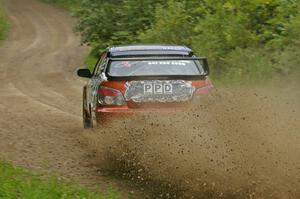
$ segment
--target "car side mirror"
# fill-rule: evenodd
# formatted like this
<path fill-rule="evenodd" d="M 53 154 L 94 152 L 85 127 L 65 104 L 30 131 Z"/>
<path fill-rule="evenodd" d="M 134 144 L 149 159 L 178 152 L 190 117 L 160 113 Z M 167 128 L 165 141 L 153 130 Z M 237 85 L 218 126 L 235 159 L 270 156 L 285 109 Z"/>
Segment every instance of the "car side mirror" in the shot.
<path fill-rule="evenodd" d="M 77 74 L 79 77 L 90 78 L 92 77 L 92 75 L 90 71 L 91 70 L 84 68 L 86 69 L 79 69 L 77 70 Z"/>
<path fill-rule="evenodd" d="M 206 76 L 209 75 L 210 71 L 208 62 L 206 58 L 203 60 L 203 66 L 204 72 Z"/>

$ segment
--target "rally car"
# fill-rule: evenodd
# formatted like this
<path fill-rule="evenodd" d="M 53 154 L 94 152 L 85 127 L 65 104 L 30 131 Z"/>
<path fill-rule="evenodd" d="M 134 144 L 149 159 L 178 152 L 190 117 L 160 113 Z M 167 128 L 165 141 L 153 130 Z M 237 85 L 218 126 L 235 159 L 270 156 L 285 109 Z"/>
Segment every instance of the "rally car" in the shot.
<path fill-rule="evenodd" d="M 139 112 L 152 111 L 173 111 L 183 107 L 190 103 L 195 96 L 212 91 L 213 86 L 208 77 L 209 71 L 208 63 L 206 57 L 196 57 L 191 49 L 185 46 L 169 45 L 129 45 L 125 46 L 116 46 L 108 48 L 100 57 L 95 66 L 93 72 L 86 68 L 77 70 L 78 76 L 90 79 L 83 89 L 83 124 L 84 128 L 91 128 L 96 125 L 99 126 L 107 125 L 112 120 L 122 116 L 131 116 Z"/>

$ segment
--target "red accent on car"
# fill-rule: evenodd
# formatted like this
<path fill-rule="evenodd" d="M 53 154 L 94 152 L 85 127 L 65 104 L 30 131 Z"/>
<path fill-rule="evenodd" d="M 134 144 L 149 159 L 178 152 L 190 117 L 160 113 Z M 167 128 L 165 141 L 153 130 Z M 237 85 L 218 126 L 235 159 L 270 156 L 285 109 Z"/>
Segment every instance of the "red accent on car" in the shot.
<path fill-rule="evenodd" d="M 118 96 L 120 93 L 118 91 L 105 87 L 101 87 L 103 86 L 99 87 L 98 93 L 103 96 Z"/>
<path fill-rule="evenodd" d="M 102 86 L 118 90 L 124 95 L 126 87 L 125 89 L 125 86 L 126 82 L 124 81 L 106 81 L 102 83 L 101 86 Z"/>
<path fill-rule="evenodd" d="M 136 115 L 136 113 L 148 111 L 160 112 L 162 113 L 164 112 L 169 113 L 173 111 L 180 111 L 193 104 L 189 102 L 177 102 L 165 103 L 163 104 L 158 102 L 146 103 L 136 103 L 132 101 L 127 101 L 122 105 L 110 104 L 112 105 L 100 105 L 96 107 L 96 118 L 99 122 L 100 125 L 104 125 L 115 118 L 130 117 Z M 99 87 L 99 92 L 98 90 L 99 95 L 104 96 L 117 97 L 121 95 L 124 97 L 126 89 L 126 81 L 106 81 L 101 83 Z M 196 80 L 191 81 L 195 89 L 194 95 L 196 96 L 201 94 L 210 93 L 214 88 L 209 78 L 202 80 Z"/>
<path fill-rule="evenodd" d="M 204 94 L 206 93 L 210 93 L 212 91 L 214 87 L 209 78 L 204 79 L 206 80 L 193 81 L 192 84 L 195 88 L 196 89 L 194 93 L 194 95 Z"/>

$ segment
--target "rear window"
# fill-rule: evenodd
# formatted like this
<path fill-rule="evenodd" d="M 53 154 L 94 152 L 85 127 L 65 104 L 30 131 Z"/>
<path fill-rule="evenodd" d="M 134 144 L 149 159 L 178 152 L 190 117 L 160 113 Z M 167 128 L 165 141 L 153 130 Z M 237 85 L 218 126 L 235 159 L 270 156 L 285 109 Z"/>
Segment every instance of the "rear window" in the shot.
<path fill-rule="evenodd" d="M 183 75 L 200 75 L 204 72 L 200 61 L 196 60 L 152 60 L 142 61 L 111 61 L 108 70 L 108 75 L 117 77 L 140 76 L 162 76 Z"/>

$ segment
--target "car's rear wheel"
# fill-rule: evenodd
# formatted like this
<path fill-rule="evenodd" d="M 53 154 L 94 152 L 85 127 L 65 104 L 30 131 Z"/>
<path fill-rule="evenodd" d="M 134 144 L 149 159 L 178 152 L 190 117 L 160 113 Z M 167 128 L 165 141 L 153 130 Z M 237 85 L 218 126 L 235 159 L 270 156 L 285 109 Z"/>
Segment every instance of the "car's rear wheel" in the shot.
<path fill-rule="evenodd" d="M 87 104 L 86 97 L 86 93 L 84 88 L 83 97 L 83 106 L 82 110 L 83 114 L 83 125 L 85 129 L 93 128 L 93 120 L 91 112 L 91 107 Z"/>
<path fill-rule="evenodd" d="M 93 128 L 93 121 L 91 117 L 88 113 L 87 114 L 85 110 L 83 113 L 83 125 L 85 129 Z"/>

